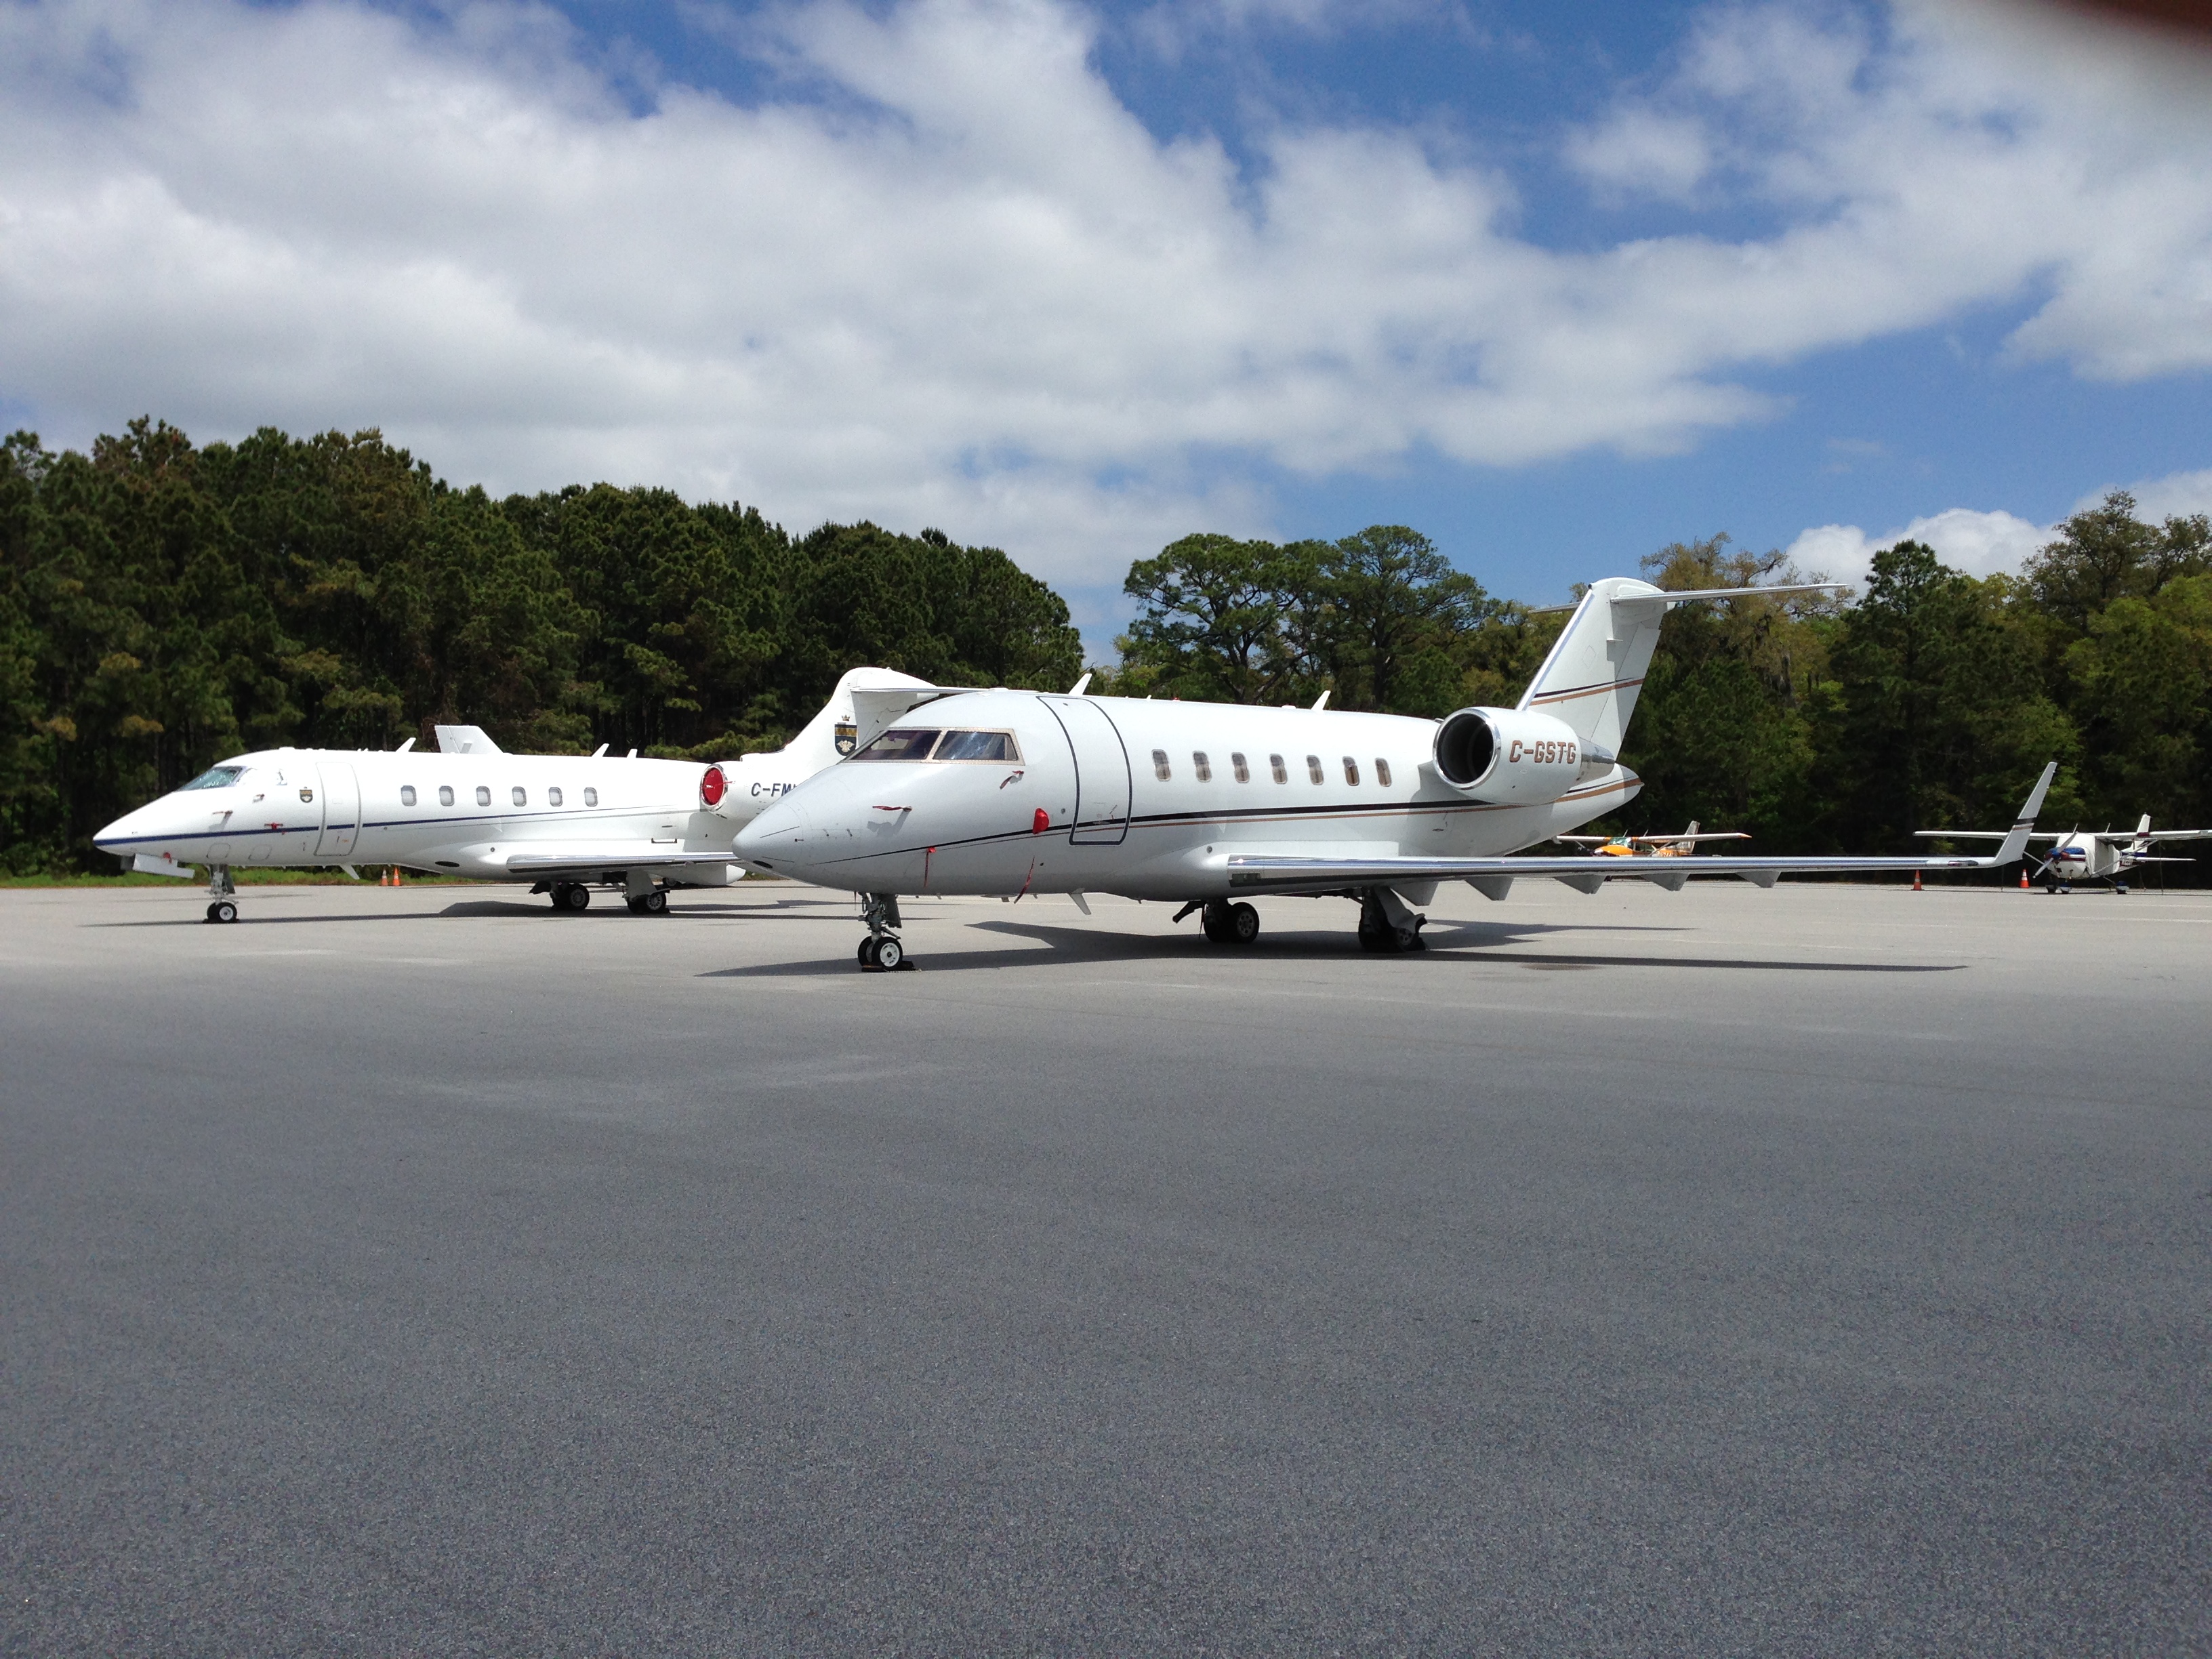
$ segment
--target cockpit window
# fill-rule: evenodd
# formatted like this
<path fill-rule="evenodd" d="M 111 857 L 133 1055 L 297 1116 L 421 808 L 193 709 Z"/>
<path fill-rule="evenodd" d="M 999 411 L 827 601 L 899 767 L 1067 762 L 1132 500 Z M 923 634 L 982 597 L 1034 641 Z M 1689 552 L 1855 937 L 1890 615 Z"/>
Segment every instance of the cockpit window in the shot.
<path fill-rule="evenodd" d="M 941 732 L 936 729 L 914 728 L 892 728 L 884 732 L 849 758 L 854 762 L 917 761 L 927 759 Z"/>
<path fill-rule="evenodd" d="M 1011 734 L 1003 732 L 953 731 L 945 733 L 933 758 L 941 761 L 968 761 L 1007 763 L 1018 761 L 1021 758 Z"/>
<path fill-rule="evenodd" d="M 218 766 L 211 769 L 181 787 L 183 790 L 200 790 L 226 787 L 236 782 L 248 769 L 242 766 Z"/>
<path fill-rule="evenodd" d="M 858 762 L 936 760 L 1000 763 L 1019 762 L 1020 754 L 1012 735 L 1006 732 L 945 731 L 932 728 L 894 728 L 885 732 L 849 759 Z"/>

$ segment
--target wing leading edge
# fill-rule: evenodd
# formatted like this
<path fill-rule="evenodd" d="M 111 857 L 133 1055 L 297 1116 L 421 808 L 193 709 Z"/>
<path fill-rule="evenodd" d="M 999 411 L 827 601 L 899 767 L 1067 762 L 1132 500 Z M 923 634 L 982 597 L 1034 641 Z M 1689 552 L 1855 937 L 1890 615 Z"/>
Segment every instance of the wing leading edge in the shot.
<path fill-rule="evenodd" d="M 1998 850 L 1989 856 L 1762 856 L 1700 855 L 1690 858 L 1642 854 L 1609 858 L 1589 854 L 1454 859 L 1231 856 L 1226 862 L 1229 883 L 1236 890 L 1296 893 L 1457 879 L 1468 881 L 1492 897 L 1503 897 L 1504 884 L 1519 876 L 1554 878 L 1591 892 L 1607 878 L 1635 877 L 1676 890 L 1692 876 L 1735 876 L 1766 887 L 1784 874 L 1901 873 L 1995 868 L 2019 860 L 2026 848 L 2057 767 L 2047 764 Z"/>

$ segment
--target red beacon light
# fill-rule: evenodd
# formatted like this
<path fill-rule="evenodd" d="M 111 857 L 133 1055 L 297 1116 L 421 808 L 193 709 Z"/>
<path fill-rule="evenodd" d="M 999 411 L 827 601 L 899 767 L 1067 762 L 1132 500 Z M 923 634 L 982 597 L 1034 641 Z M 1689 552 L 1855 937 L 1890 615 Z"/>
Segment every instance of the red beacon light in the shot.
<path fill-rule="evenodd" d="M 702 805 L 709 809 L 715 807 L 726 795 L 728 786 L 727 778 L 720 765 L 709 765 L 702 777 L 700 788 Z"/>

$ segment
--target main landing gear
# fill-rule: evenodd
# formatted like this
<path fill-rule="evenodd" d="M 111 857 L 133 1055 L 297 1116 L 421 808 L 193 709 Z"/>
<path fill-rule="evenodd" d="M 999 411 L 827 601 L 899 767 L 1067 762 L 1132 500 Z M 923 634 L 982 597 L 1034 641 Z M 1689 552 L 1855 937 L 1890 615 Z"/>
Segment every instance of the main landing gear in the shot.
<path fill-rule="evenodd" d="M 627 897 L 626 905 L 631 914 L 658 915 L 665 914 L 668 908 L 667 890 L 656 888 L 645 893 Z"/>
<path fill-rule="evenodd" d="M 857 959 L 863 971 L 896 971 L 913 968 L 901 941 L 892 931 L 902 925 L 895 894 L 871 894 L 863 896 L 862 918 L 871 931 L 858 948 Z"/>
<path fill-rule="evenodd" d="M 204 919 L 208 923 L 234 924 L 239 920 L 240 911 L 234 898 L 234 886 L 228 866 L 218 865 L 211 867 L 209 890 L 210 901 L 206 908 Z"/>
<path fill-rule="evenodd" d="M 1261 929 L 1260 917 L 1255 907 L 1244 902 L 1212 901 L 1204 906 L 1201 919 L 1206 939 L 1213 943 L 1248 945 L 1257 940 Z"/>
<path fill-rule="evenodd" d="M 1362 949 L 1376 952 L 1413 951 L 1426 949 L 1419 933 L 1426 921 L 1425 916 L 1413 912 L 1389 889 L 1368 889 L 1360 896 L 1361 909 L 1358 934 Z"/>
<path fill-rule="evenodd" d="M 556 913 L 580 913 L 587 909 L 591 902 L 591 894 L 588 887 L 581 883 L 561 882 L 553 884 L 550 890 L 552 905 Z"/>

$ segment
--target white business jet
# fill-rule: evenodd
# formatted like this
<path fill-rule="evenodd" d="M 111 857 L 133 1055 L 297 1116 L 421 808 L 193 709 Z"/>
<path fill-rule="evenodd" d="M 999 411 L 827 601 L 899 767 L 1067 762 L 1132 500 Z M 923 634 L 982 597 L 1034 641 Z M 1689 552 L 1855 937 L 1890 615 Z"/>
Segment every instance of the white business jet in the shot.
<path fill-rule="evenodd" d="M 2128 874 L 2141 864 L 2196 861 L 2155 855 L 2151 849 L 2165 841 L 2212 839 L 2212 830 L 2152 831 L 2150 816 L 2145 813 L 2133 832 L 2036 832 L 2030 840 L 2055 843 L 2036 872 L 2047 894 L 2070 893 L 2073 882 L 2082 880 L 2106 881 L 2118 896 L 2129 892 Z M 1950 840 L 2001 840 L 2003 831 L 1920 830 L 1919 836 Z"/>
<path fill-rule="evenodd" d="M 1243 895 L 1340 896 L 1358 901 L 1360 943 L 1381 951 L 1419 948 L 1422 906 L 1443 879 L 1462 879 L 1498 900 L 1518 876 L 1549 876 L 1593 894 L 1607 878 L 1638 877 L 1677 890 L 1692 875 L 1735 875 L 1765 887 L 1784 873 L 1978 869 L 2017 860 L 2055 768 L 2046 768 L 2001 848 L 1991 857 L 1509 856 L 1622 805 L 1641 785 L 1616 757 L 1668 609 L 1683 604 L 1817 590 L 1808 587 L 1667 592 L 1630 578 L 1593 585 L 1516 708 L 1466 708 L 1439 721 L 1379 714 L 993 691 L 913 693 L 905 714 L 851 758 L 764 811 L 736 837 L 738 854 L 755 866 L 863 896 L 862 967 L 897 968 L 906 961 L 896 901 L 901 895 L 1069 893 L 1080 906 L 1089 890 L 1184 902 L 1177 918 L 1200 909 L 1210 940 L 1249 944 L 1260 919 Z"/>
<path fill-rule="evenodd" d="M 927 683 L 887 669 L 860 668 L 845 674 L 826 707 L 782 750 L 713 764 L 628 757 L 508 755 L 477 726 L 438 726 L 439 750 L 416 752 L 411 739 L 397 751 L 279 749 L 237 756 L 101 830 L 94 844 L 145 872 L 189 877 L 198 866 L 210 871 L 208 921 L 230 923 L 240 915 L 232 869 L 380 865 L 520 884 L 550 895 L 556 912 L 587 909 L 593 882 L 621 886 L 634 914 L 664 913 L 671 888 L 722 886 L 743 875 L 731 847 L 738 826 L 859 744 L 854 699 L 928 690 Z"/>

